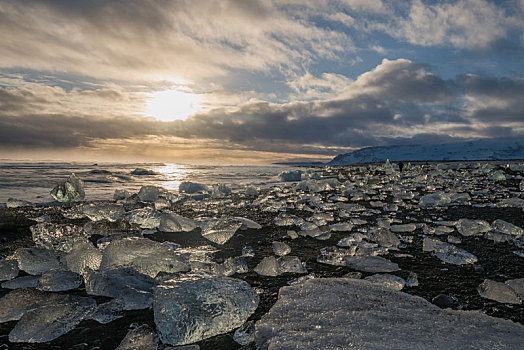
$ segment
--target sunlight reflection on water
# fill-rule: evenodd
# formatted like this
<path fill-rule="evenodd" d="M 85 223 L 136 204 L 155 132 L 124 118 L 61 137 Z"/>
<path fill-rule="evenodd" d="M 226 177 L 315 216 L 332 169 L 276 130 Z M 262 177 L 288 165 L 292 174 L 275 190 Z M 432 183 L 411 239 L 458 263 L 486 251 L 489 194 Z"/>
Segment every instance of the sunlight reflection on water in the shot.
<path fill-rule="evenodd" d="M 165 165 L 166 166 L 158 167 L 153 169 L 156 173 L 162 176 L 160 186 L 166 189 L 171 191 L 178 190 L 180 183 L 186 178 L 189 171 L 188 166 L 184 165 L 174 164 L 170 163 Z"/>

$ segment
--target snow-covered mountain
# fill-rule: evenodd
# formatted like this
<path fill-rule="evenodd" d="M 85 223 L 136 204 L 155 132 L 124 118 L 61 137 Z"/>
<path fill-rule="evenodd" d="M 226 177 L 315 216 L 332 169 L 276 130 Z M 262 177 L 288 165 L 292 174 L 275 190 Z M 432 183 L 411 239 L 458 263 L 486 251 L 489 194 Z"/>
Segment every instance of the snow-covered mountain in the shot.
<path fill-rule="evenodd" d="M 325 165 L 343 165 L 355 163 L 382 162 L 388 159 L 391 161 L 440 161 L 463 160 L 479 160 L 524 159 L 524 138 L 499 138 L 495 139 L 482 139 L 474 141 L 444 144 L 407 145 L 395 146 L 380 146 L 363 148 L 352 152 L 339 155 Z"/>

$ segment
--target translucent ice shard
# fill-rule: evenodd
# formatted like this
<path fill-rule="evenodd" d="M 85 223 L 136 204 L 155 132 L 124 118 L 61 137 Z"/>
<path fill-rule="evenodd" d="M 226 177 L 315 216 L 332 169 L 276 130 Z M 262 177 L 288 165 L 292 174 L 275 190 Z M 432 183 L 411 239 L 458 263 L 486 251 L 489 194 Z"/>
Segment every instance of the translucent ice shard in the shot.
<path fill-rule="evenodd" d="M 124 190 L 116 189 L 114 193 L 113 198 L 115 200 L 123 200 L 127 198 L 131 195 L 129 192 L 130 191 Z"/>
<path fill-rule="evenodd" d="M 281 269 L 282 272 L 287 273 L 299 273 L 301 274 L 309 272 L 306 270 L 304 262 L 303 264 L 298 257 L 286 255 L 286 256 L 281 257 L 277 260 L 280 265 Z"/>
<path fill-rule="evenodd" d="M 243 273 L 247 273 L 249 270 L 248 266 L 244 257 L 230 257 L 224 261 L 223 266 L 225 270 L 225 274 L 229 276 L 238 273 L 242 274 Z"/>
<path fill-rule="evenodd" d="M 52 197 L 56 200 L 60 202 L 75 202 L 83 200 L 85 196 L 83 185 L 83 181 L 77 177 L 73 172 L 69 177 L 67 181 L 56 186 L 50 193 Z"/>
<path fill-rule="evenodd" d="M 493 281 L 486 278 L 479 286 L 477 290 L 482 297 L 500 302 L 501 303 L 520 304 L 521 300 L 515 291 L 508 285 L 504 283 Z"/>
<path fill-rule="evenodd" d="M 302 175 L 303 172 L 300 170 L 295 170 L 293 171 L 285 171 L 280 173 L 279 176 L 281 180 L 281 181 L 286 182 L 301 181 Z"/>
<path fill-rule="evenodd" d="M 251 185 L 247 187 L 246 186 L 245 193 L 247 197 L 257 197 L 259 196 L 259 192 L 257 188 L 254 186 Z"/>
<path fill-rule="evenodd" d="M 206 185 L 198 183 L 188 182 L 182 182 L 179 187 L 179 192 L 184 192 L 188 194 L 193 194 L 199 192 L 209 192 L 209 188 Z"/>
<path fill-rule="evenodd" d="M 80 299 L 78 296 L 77 302 L 49 306 L 45 306 L 27 312 L 21 318 L 9 334 L 9 341 L 14 342 L 18 342 L 41 343 L 53 340 L 68 332 L 74 328 L 87 316 L 94 310 L 96 303 L 93 299 L 87 298 Z"/>
<path fill-rule="evenodd" d="M 191 231 L 197 227 L 196 223 L 192 219 L 184 217 L 175 213 L 171 212 L 162 212 L 159 228 L 160 231 L 167 232 L 187 232 Z"/>
<path fill-rule="evenodd" d="M 113 222 L 120 220 L 124 216 L 125 212 L 123 205 L 113 204 L 102 204 L 100 205 L 86 205 L 82 207 L 83 212 L 90 220 L 94 221 L 107 220 Z"/>
<path fill-rule="evenodd" d="M 149 229 L 156 228 L 160 225 L 161 217 L 161 213 L 156 211 L 151 208 L 144 208 L 140 209 L 136 209 L 129 212 L 123 218 L 130 223 L 139 225 L 142 229 Z"/>
<path fill-rule="evenodd" d="M 252 220 L 242 217 L 234 217 L 234 219 L 240 221 L 242 224 L 243 225 L 239 228 L 242 230 L 251 229 L 261 229 L 262 227 L 263 226 L 259 224 Z"/>
<path fill-rule="evenodd" d="M 456 227 L 458 231 L 461 235 L 466 236 L 480 235 L 492 229 L 489 223 L 483 220 L 461 219 L 457 222 Z"/>
<path fill-rule="evenodd" d="M 375 230 L 374 231 L 372 235 L 373 239 L 382 247 L 395 248 L 400 244 L 400 241 L 396 234 L 390 231 L 389 229 L 385 228 L 379 228 Z"/>
<path fill-rule="evenodd" d="M 14 278 L 18 276 L 19 270 L 18 264 L 17 260 L 0 260 L 0 281 L 12 280 Z"/>
<path fill-rule="evenodd" d="M 202 236 L 211 241 L 217 244 L 221 245 L 227 242 L 236 232 L 243 224 L 237 220 L 233 218 L 226 217 L 224 218 L 207 220 L 199 225 L 202 229 Z"/>
<path fill-rule="evenodd" d="M 79 287 L 82 284 L 83 280 L 81 276 L 71 271 L 59 269 L 53 269 L 43 274 L 38 281 L 37 289 L 44 291 L 53 292 L 65 291 L 75 289 Z"/>
<path fill-rule="evenodd" d="M 443 242 L 439 240 L 427 238 L 424 238 L 423 245 L 423 250 L 427 252 L 432 252 L 432 254 L 441 260 L 447 263 L 458 265 L 468 264 L 472 264 L 478 261 L 476 256 L 468 252 L 449 243 Z"/>
<path fill-rule="evenodd" d="M 523 235 L 524 233 L 524 229 L 500 219 L 496 219 L 492 224 L 492 228 L 495 230 L 505 234 L 514 236 L 519 237 Z"/>
<path fill-rule="evenodd" d="M 134 326 L 133 324 L 131 328 L 128 332 L 125 337 L 116 349 L 117 350 L 156 350 L 158 347 L 158 335 L 147 325 L 146 324 L 139 326 Z"/>
<path fill-rule="evenodd" d="M 154 202 L 158 199 L 160 195 L 164 193 L 165 191 L 163 188 L 155 186 L 142 186 L 139 191 L 138 196 L 142 202 Z"/>
<path fill-rule="evenodd" d="M 411 232 L 415 231 L 416 229 L 416 225 L 414 224 L 404 224 L 400 225 L 391 225 L 390 228 L 391 231 L 396 233 Z"/>
<path fill-rule="evenodd" d="M 394 275 L 388 274 L 376 274 L 366 277 L 365 280 L 366 280 L 373 283 L 382 285 L 382 286 L 396 290 L 402 290 L 406 284 L 406 281 L 400 277 Z"/>
<path fill-rule="evenodd" d="M 95 248 L 91 242 L 81 243 L 74 246 L 74 247 L 65 258 L 66 264 L 68 269 L 78 274 L 83 275 L 87 271 L 94 270 L 98 270 L 102 260 L 102 253 L 99 249 Z"/>
<path fill-rule="evenodd" d="M 349 256 L 344 258 L 347 266 L 358 271 L 375 273 L 384 272 L 392 272 L 400 270 L 398 265 L 382 257 L 376 256 Z"/>
<path fill-rule="evenodd" d="M 356 246 L 350 246 L 349 249 L 344 249 L 336 247 L 328 247 L 320 249 L 320 256 L 317 257 L 317 262 L 337 266 L 346 266 L 345 257 L 354 255 L 356 251 Z"/>
<path fill-rule="evenodd" d="M 280 256 L 284 256 L 290 253 L 291 252 L 291 248 L 286 244 L 287 243 L 274 241 L 273 243 L 272 241 L 272 248 L 275 255 Z"/>
<path fill-rule="evenodd" d="M 16 250 L 14 255 L 17 259 L 19 268 L 31 275 L 40 275 L 52 269 L 61 267 L 64 254 L 62 252 L 39 247 L 33 247 L 31 248 L 21 248 Z"/>
<path fill-rule="evenodd" d="M 69 252 L 75 244 L 88 241 L 87 235 L 81 226 L 47 223 L 40 223 L 30 227 L 32 234 L 32 238 L 36 245 L 50 249 L 54 249 L 66 252 Z"/>
<path fill-rule="evenodd" d="M 426 195 L 421 197 L 419 202 L 419 206 L 423 207 L 427 207 L 442 206 L 451 203 L 451 199 L 449 195 L 443 192 L 439 191 L 431 194 Z"/>
<path fill-rule="evenodd" d="M 247 345 L 253 342 L 254 342 L 255 334 L 255 328 L 254 321 L 248 321 L 238 329 L 235 332 L 233 337 L 234 341 L 243 346 Z"/>
<path fill-rule="evenodd" d="M 175 251 L 158 242 L 143 238 L 127 238 L 111 242 L 104 250 L 100 270 L 101 271 L 123 267 L 131 267 L 139 272 L 149 276 L 154 277 L 160 272 L 172 273 L 184 271 L 189 271 L 189 266 L 187 260 Z"/>
<path fill-rule="evenodd" d="M 154 289 L 154 319 L 162 342 L 173 345 L 182 345 L 196 342 L 220 334 L 225 333 L 242 326 L 249 316 L 254 312 L 258 305 L 259 297 L 246 281 L 225 277 L 208 276 L 200 274 L 190 274 L 180 279 L 168 280 Z"/>
<path fill-rule="evenodd" d="M 254 271 L 258 274 L 264 276 L 269 276 L 274 277 L 279 275 L 283 272 L 281 267 L 279 263 L 275 257 L 271 256 L 269 257 L 264 257 L 262 261 L 254 268 Z"/>
<path fill-rule="evenodd" d="M 31 206 L 33 205 L 31 202 L 23 200 L 12 198 L 8 198 L 6 205 L 9 208 L 17 208 L 22 207 Z"/>

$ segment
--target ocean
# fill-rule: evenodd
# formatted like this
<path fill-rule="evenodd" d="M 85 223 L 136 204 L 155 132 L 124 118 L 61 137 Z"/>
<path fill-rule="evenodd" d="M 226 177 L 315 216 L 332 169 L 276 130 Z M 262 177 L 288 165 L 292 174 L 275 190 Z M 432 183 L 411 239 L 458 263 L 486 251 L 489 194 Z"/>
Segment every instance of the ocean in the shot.
<path fill-rule="evenodd" d="M 266 165 L 261 166 L 219 165 L 199 165 L 160 163 L 96 163 L 66 162 L 40 162 L 0 161 L 0 203 L 5 203 L 10 198 L 21 199 L 36 203 L 43 203 L 55 201 L 49 194 L 53 187 L 67 179 L 70 174 L 74 173 L 83 180 L 86 195 L 85 200 L 103 200 L 112 199 L 115 189 L 125 189 L 132 193 L 138 191 L 142 185 L 152 185 L 159 186 L 171 191 L 177 191 L 181 182 L 188 181 L 209 185 L 218 184 L 225 184 L 234 190 L 250 185 L 265 187 L 279 182 L 278 174 L 283 171 L 290 170 L 290 166 Z M 154 171 L 156 175 L 132 175 L 131 172 L 137 168 L 142 168 Z"/>

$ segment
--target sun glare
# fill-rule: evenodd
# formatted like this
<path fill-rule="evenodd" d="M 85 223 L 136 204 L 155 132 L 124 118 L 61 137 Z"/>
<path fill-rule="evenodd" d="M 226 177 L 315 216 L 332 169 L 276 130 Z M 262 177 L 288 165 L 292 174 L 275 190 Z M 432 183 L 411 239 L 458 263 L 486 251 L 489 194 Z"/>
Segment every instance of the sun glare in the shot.
<path fill-rule="evenodd" d="M 189 93 L 179 90 L 165 90 L 153 94 L 147 103 L 146 110 L 146 114 L 163 121 L 170 121 L 184 119 L 198 111 L 200 104 L 200 97 L 195 94 Z"/>

